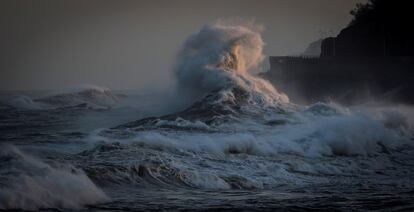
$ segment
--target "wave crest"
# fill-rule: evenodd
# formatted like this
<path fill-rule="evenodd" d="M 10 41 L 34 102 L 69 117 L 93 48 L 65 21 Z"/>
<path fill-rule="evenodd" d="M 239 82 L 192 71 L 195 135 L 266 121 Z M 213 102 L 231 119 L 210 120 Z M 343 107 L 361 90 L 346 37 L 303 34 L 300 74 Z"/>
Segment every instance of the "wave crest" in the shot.
<path fill-rule="evenodd" d="M 254 102 L 260 102 L 272 104 L 279 102 L 287 103 L 289 100 L 287 96 L 276 91 L 276 89 L 266 81 L 252 75 L 258 68 L 264 57 L 262 52 L 264 43 L 261 37 L 261 31 L 254 27 L 244 24 L 234 25 L 230 25 L 222 23 L 217 23 L 204 26 L 200 31 L 194 34 L 187 39 L 178 55 L 177 64 L 175 68 L 175 72 L 178 82 L 179 89 L 181 93 L 197 96 L 210 92 L 220 90 L 224 97 L 233 98 L 237 97 L 233 92 L 235 88 L 244 91 L 247 96 Z"/>
<path fill-rule="evenodd" d="M 23 153 L 14 146 L 4 144 L 0 146 L 0 174 L 1 178 L 0 191 L 0 209 L 12 209 L 35 210 L 43 208 L 73 208 L 77 209 L 89 204 L 103 203 L 109 199 L 82 171 L 73 167 L 62 167 L 56 168 Z"/>
<path fill-rule="evenodd" d="M 106 88 L 95 86 L 88 85 L 84 86 L 80 86 L 70 89 L 35 100 L 53 107 L 68 107 L 83 106 L 88 108 L 97 109 L 106 109 L 114 107 L 118 105 L 118 99 L 112 92 L 112 91 Z"/>

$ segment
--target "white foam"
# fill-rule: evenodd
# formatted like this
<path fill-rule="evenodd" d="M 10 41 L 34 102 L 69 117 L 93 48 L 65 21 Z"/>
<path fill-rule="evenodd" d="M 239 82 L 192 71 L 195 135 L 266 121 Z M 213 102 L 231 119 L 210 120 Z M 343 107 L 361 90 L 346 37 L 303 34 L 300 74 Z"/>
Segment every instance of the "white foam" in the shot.
<path fill-rule="evenodd" d="M 22 95 L 18 96 L 16 96 L 10 99 L 6 104 L 11 106 L 14 108 L 22 110 L 36 110 L 41 109 L 41 106 L 37 103 L 33 101 L 30 97 Z"/>
<path fill-rule="evenodd" d="M 16 147 L 8 145 L 0 145 L 0 159 L 2 184 L 0 186 L 0 209 L 12 209 L 35 210 L 43 208 L 66 208 L 79 209 L 86 205 L 102 203 L 110 199 L 98 188 L 94 184 L 85 174 L 82 170 L 77 169 L 73 167 L 60 165 L 60 167 L 53 167 L 41 161 L 19 151 Z"/>
<path fill-rule="evenodd" d="M 97 109 L 106 109 L 115 107 L 119 105 L 119 101 L 117 97 L 113 94 L 111 90 L 102 87 L 91 85 L 84 85 L 80 86 L 76 86 L 61 91 L 55 92 L 44 97 L 38 99 L 35 101 L 41 102 L 47 104 L 52 107 L 71 107 L 80 105 L 85 104 L 88 108 Z"/>
<path fill-rule="evenodd" d="M 259 29 L 246 25 L 231 25 L 217 23 L 204 26 L 201 30 L 188 38 L 178 57 L 177 65 L 175 69 L 181 96 L 195 91 L 197 97 L 208 92 L 208 94 L 187 110 L 147 122 L 146 120 L 135 122 L 129 125 L 95 134 L 91 138 L 96 141 L 115 142 L 127 147 L 116 149 L 123 154 L 129 154 L 131 149 L 141 152 L 152 150 L 156 151 L 156 165 L 161 163 L 172 170 L 178 169 L 190 175 L 186 178 L 189 184 L 202 188 L 207 188 L 206 184 L 219 188 L 225 188 L 236 174 L 249 185 L 260 188 L 266 185 L 277 185 L 285 183 L 324 182 L 328 179 L 311 176 L 320 174 L 335 175 L 376 173 L 372 170 L 365 170 L 366 164 L 357 164 L 368 160 L 368 166 L 380 167 L 381 163 L 387 163 L 391 166 L 400 166 L 383 155 L 404 155 L 404 149 L 413 149 L 412 128 L 400 113 L 383 111 L 375 113 L 360 112 L 334 104 L 319 103 L 308 106 L 292 105 L 286 95 L 280 93 L 267 82 L 256 77 L 252 74 L 263 59 L 262 49 L 263 45 Z M 226 120 L 215 122 L 208 119 L 217 115 Z M 208 166 L 197 165 L 194 161 L 209 163 Z M 228 107 L 231 113 L 219 113 Z M 299 172 L 305 172 L 312 175 L 300 175 Z M 331 162 L 332 157 L 340 161 Z M 351 160 L 360 157 L 364 160 Z M 350 166 L 349 161 L 357 163 Z"/>
<path fill-rule="evenodd" d="M 132 138 L 124 139 L 111 138 L 116 142 L 127 143 L 138 143 L 159 149 L 165 149 L 169 151 L 184 150 L 198 152 L 209 152 L 221 157 L 230 152 L 258 155 L 276 155 L 280 153 L 289 153 L 312 157 L 319 157 L 335 155 L 367 155 L 381 153 L 386 148 L 390 151 L 394 150 L 403 145 L 412 145 L 408 128 L 404 119 L 400 119 L 398 115 L 390 115 L 375 117 L 364 114 L 353 113 L 349 111 L 332 115 L 309 115 L 309 110 L 298 113 L 295 117 L 300 117 L 299 123 L 297 118 L 294 124 L 289 123 L 279 126 L 269 126 L 254 122 L 247 122 L 222 126 L 212 133 L 183 132 L 143 131 L 136 132 Z M 202 129 L 213 129 L 202 122 L 194 123 L 182 120 L 178 122 L 166 121 L 169 125 L 178 127 L 191 124 Z M 335 109 L 325 104 L 329 111 L 325 112 L 318 110 L 317 114 L 324 113 L 332 114 Z M 221 129 L 232 129 L 227 132 Z"/>
<path fill-rule="evenodd" d="M 253 102 L 266 104 L 285 103 L 289 101 L 287 96 L 279 92 L 268 82 L 252 75 L 256 72 L 264 57 L 262 53 L 264 43 L 262 41 L 260 28 L 250 24 L 242 24 L 232 25 L 224 23 L 216 23 L 205 25 L 201 30 L 188 38 L 182 48 L 178 55 L 175 71 L 177 77 L 180 95 L 188 95 L 198 97 L 204 93 L 216 90 L 231 90 L 231 88 L 236 87 L 243 89 L 249 95 Z M 226 97 L 231 97 L 228 93 Z"/>

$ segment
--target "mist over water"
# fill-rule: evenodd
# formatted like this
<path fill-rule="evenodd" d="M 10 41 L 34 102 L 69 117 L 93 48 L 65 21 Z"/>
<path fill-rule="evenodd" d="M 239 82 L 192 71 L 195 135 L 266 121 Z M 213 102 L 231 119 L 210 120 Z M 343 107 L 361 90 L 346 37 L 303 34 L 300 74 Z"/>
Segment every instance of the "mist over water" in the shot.
<path fill-rule="evenodd" d="M 185 109 L 163 114 L 165 108 L 154 109 L 154 105 L 139 105 L 139 101 L 151 102 L 158 98 L 153 95 L 128 95 L 93 86 L 38 98 L 23 97 L 9 98 L 1 104 L 1 141 L 13 144 L 1 151 L 3 173 L 14 173 L 1 178 L 0 209 L 26 209 L 49 208 L 112 210 L 124 209 L 133 210 L 165 209 L 170 210 L 223 209 L 235 208 L 252 210 L 273 209 L 312 209 L 320 207 L 347 210 L 354 208 L 366 210 L 381 206 L 392 210 L 412 208 L 414 165 L 412 122 L 406 110 L 372 107 L 347 108 L 334 103 L 318 103 L 310 105 L 298 105 L 290 102 L 287 96 L 256 75 L 264 56 L 262 52 L 264 43 L 261 37 L 262 28 L 251 23 L 229 23 L 221 21 L 203 26 L 199 32 L 189 36 L 178 53 L 176 64 L 173 68 L 177 81 L 176 98 L 163 104 L 174 105 L 175 101 L 184 102 L 188 105 Z M 82 188 L 64 186 L 62 181 L 86 186 Z M 54 198 L 48 193 L 54 193 L 65 190 L 60 198 Z M 15 196 L 24 193 L 22 201 L 15 201 Z M 80 194 L 85 196 L 82 201 L 74 197 Z M 18 183 L 26 179 L 36 183 Z M 107 117 L 103 124 L 97 117 Z M 70 164 L 74 167 L 68 170 L 64 164 Z M 36 199 L 39 190 L 45 194 Z"/>
<path fill-rule="evenodd" d="M 262 62 L 265 57 L 262 52 L 264 43 L 261 37 L 262 27 L 249 22 L 241 23 L 237 25 L 231 24 L 224 21 L 218 21 L 213 24 L 206 25 L 198 32 L 190 36 L 185 42 L 177 57 L 177 63 L 174 71 L 177 79 L 178 95 L 190 95 L 186 98 L 198 98 L 208 92 L 217 91 L 223 92 L 235 88 L 239 88 L 247 92 L 252 98 L 256 98 L 254 101 L 265 103 L 268 101 L 287 102 L 289 101 L 287 96 L 278 92 L 270 83 L 255 76 Z M 269 103 L 270 105 L 277 102 Z"/>

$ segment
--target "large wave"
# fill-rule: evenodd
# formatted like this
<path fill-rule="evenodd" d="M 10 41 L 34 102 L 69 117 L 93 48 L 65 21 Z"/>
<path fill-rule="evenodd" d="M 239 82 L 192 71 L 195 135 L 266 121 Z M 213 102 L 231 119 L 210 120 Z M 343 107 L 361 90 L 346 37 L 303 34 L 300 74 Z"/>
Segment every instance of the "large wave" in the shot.
<path fill-rule="evenodd" d="M 185 94 L 201 96 L 196 102 L 183 111 L 159 117 L 152 117 L 125 124 L 114 128 L 113 130 L 133 129 L 137 131 L 160 130 L 174 131 L 229 132 L 233 133 L 260 132 L 260 134 L 268 134 L 268 127 L 273 128 L 271 135 L 278 134 L 274 140 L 279 140 L 278 137 L 285 137 L 286 132 L 296 131 L 294 138 L 290 136 L 286 140 L 303 145 L 317 146 L 323 139 L 327 143 L 335 143 L 337 139 L 340 144 L 334 144 L 330 146 L 358 146 L 362 145 L 370 148 L 367 143 L 376 143 L 387 140 L 402 140 L 410 127 L 404 119 L 398 119 L 392 118 L 403 115 L 396 113 L 391 116 L 384 115 L 382 111 L 374 115 L 360 114 L 335 104 L 318 103 L 310 106 L 301 106 L 290 103 L 286 95 L 277 91 L 270 83 L 254 75 L 263 58 L 263 42 L 261 38 L 260 28 L 250 24 L 232 25 L 218 23 L 204 26 L 200 31 L 192 35 L 187 39 L 178 55 L 178 60 L 175 71 L 179 85 L 179 91 Z M 356 151 L 340 150 L 335 150 L 335 147 L 330 152 L 338 152 L 360 153 L 365 151 L 349 147 L 344 147 Z M 391 121 L 387 119 L 398 120 L 392 126 L 385 124 Z M 318 140 L 306 144 L 313 136 Z M 286 141 L 269 141 L 273 144 Z M 261 143 L 260 139 L 254 143 Z M 331 134 L 325 131 L 331 130 Z M 365 132 L 359 130 L 364 128 Z M 279 130 L 285 128 L 283 132 Z M 366 135 L 370 130 L 374 130 Z"/>
<path fill-rule="evenodd" d="M 0 191 L 0 209 L 13 209 L 36 210 L 43 208 L 82 208 L 84 205 L 102 203 L 110 199 L 80 170 L 70 166 L 57 165 L 57 167 L 53 167 L 22 152 L 14 146 L 2 144 L 0 147 L 0 174 L 1 178 Z"/>
<path fill-rule="evenodd" d="M 110 89 L 92 85 L 80 85 L 78 86 L 74 86 L 60 91 L 56 91 L 42 97 L 33 99 L 28 96 L 19 95 L 13 97 L 7 101 L 6 100 L 6 105 L 10 106 L 13 108 L 21 110 L 32 110 L 72 108 L 100 109 L 108 109 L 119 106 L 119 99 Z"/>
<path fill-rule="evenodd" d="M 161 117 L 162 120 L 173 121 L 180 118 L 190 121 L 201 121 L 209 125 L 215 125 L 240 118 L 244 114 L 257 115 L 266 111 L 278 112 L 291 110 L 294 106 L 285 94 L 279 92 L 268 82 L 254 75 L 257 71 L 264 57 L 262 52 L 264 43 L 261 38 L 260 27 L 246 24 L 240 25 L 229 25 L 222 22 L 204 26 L 200 31 L 194 34 L 187 39 L 178 54 L 177 61 L 174 71 L 178 82 L 177 97 L 188 99 L 193 105 L 180 112 Z M 149 127 L 154 126 L 154 117 L 122 126 L 127 127 L 146 125 Z"/>
<path fill-rule="evenodd" d="M 28 96 L 23 95 L 13 96 L 10 100 L 7 101 L 5 105 L 9 106 L 16 109 L 23 110 L 37 110 L 42 108 L 41 105 L 40 105 L 35 102 Z"/>
<path fill-rule="evenodd" d="M 100 177 L 110 181 L 128 176 L 135 180 L 153 183 L 160 185 L 176 184 L 202 188 L 270 188 L 286 183 L 307 183 L 324 182 L 331 179 L 325 176 L 341 176 L 343 180 L 350 173 L 361 178 L 368 173 L 375 180 L 377 176 L 375 169 L 380 169 L 389 176 L 406 176 L 399 169 L 389 170 L 381 168 L 381 163 L 391 166 L 401 166 L 389 155 L 397 155 L 403 159 L 412 149 L 412 127 L 400 112 L 381 111 L 371 114 L 359 112 L 331 103 L 319 103 L 308 106 L 301 106 L 290 103 L 286 95 L 279 92 L 266 81 L 258 78 L 254 74 L 263 58 L 262 50 L 263 42 L 257 29 L 248 25 L 228 25 L 220 23 L 204 26 L 201 30 L 188 38 L 179 54 L 175 71 L 179 85 L 179 94 L 198 99 L 193 104 L 183 111 L 159 117 L 150 117 L 99 132 L 91 137 L 103 146 L 84 154 L 111 155 L 127 155 L 139 164 L 132 167 L 125 167 L 119 170 L 107 171 Z M 364 159 L 355 161 L 356 156 Z M 338 160 L 331 161 L 334 155 Z"/>
<path fill-rule="evenodd" d="M 46 104 L 51 105 L 55 107 L 68 107 L 83 106 L 88 108 L 97 109 L 105 109 L 117 106 L 118 104 L 118 99 L 112 92 L 112 91 L 106 88 L 90 85 L 83 85 L 81 86 L 77 86 L 39 99 L 36 101 Z"/>
<path fill-rule="evenodd" d="M 175 70 L 180 94 L 186 95 L 186 94 L 199 96 L 209 92 L 213 92 L 222 95 L 221 98 L 231 99 L 240 104 L 248 102 L 272 105 L 276 103 L 286 103 L 289 101 L 287 96 L 278 92 L 268 82 L 252 75 L 256 72 L 264 57 L 262 52 L 264 43 L 262 42 L 260 27 L 246 24 L 242 25 L 230 25 L 223 23 L 215 23 L 217 24 L 206 25 L 198 32 L 189 37 L 178 54 L 177 63 Z"/>
<path fill-rule="evenodd" d="M 229 24 L 221 22 L 204 26 L 201 30 L 188 38 L 179 53 L 174 71 L 178 82 L 178 95 L 193 103 L 182 111 L 162 116 L 145 118 L 108 129 L 94 131 L 88 138 L 81 137 L 95 146 L 90 150 L 88 143 L 79 147 L 78 133 L 71 134 L 72 128 L 65 129 L 62 148 L 70 148 L 69 152 L 83 150 L 78 154 L 61 154 L 57 149 L 56 154 L 46 155 L 40 160 L 26 154 L 13 146 L 0 145 L 0 209 L 15 209 L 32 210 L 52 208 L 81 208 L 86 205 L 103 203 L 109 199 L 93 182 L 99 183 L 115 201 L 108 204 L 125 205 L 125 199 L 148 195 L 154 187 L 157 193 L 162 190 L 195 189 L 219 190 L 228 189 L 298 189 L 298 193 L 307 193 L 302 188 L 309 185 L 313 187 L 339 185 L 357 189 L 368 187 L 399 189 L 412 188 L 414 152 L 411 126 L 405 115 L 397 111 L 382 110 L 366 112 L 358 111 L 332 103 L 319 103 L 308 106 L 302 106 L 291 103 L 286 95 L 278 91 L 266 81 L 255 76 L 263 59 L 263 44 L 260 27 L 249 24 Z M 14 107 L 33 109 L 53 108 L 60 116 L 63 108 L 109 108 L 117 104 L 117 98 L 110 90 L 88 86 L 57 93 L 33 100 L 28 97 L 19 97 L 13 102 Z M 52 122 L 44 128 L 29 128 L 30 135 L 39 132 L 43 145 L 43 135 L 52 135 L 50 140 L 56 140 L 52 130 L 45 128 L 56 123 Z M 103 116 L 100 110 L 92 114 L 100 116 L 99 122 L 110 116 Z M 36 124 L 55 117 L 44 111 L 48 116 L 40 121 L 31 122 Z M 61 164 L 60 160 L 71 162 L 77 167 Z M 121 118 L 112 111 L 107 111 L 113 117 Z M 140 195 L 130 195 L 130 188 Z M 53 149 L 56 143 L 44 149 Z M 68 123 L 62 115 L 62 122 Z"/>

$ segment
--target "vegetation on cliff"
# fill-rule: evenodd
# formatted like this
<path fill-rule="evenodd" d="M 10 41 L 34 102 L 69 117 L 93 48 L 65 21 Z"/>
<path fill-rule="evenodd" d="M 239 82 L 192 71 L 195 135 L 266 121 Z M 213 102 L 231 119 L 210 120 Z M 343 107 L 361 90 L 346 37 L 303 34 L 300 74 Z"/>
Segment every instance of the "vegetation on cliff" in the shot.
<path fill-rule="evenodd" d="M 357 4 L 356 8 L 350 12 L 354 17 L 348 26 L 340 32 L 336 38 L 326 38 L 322 44 L 322 51 L 321 56 L 344 56 L 349 57 L 372 56 L 376 57 L 381 56 L 414 56 L 414 31 L 412 27 L 412 20 L 414 20 L 414 14 L 411 6 L 412 2 L 405 0 L 370 0 L 365 4 Z"/>

